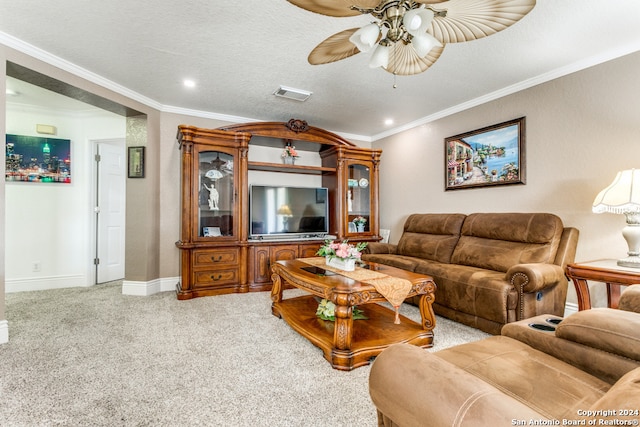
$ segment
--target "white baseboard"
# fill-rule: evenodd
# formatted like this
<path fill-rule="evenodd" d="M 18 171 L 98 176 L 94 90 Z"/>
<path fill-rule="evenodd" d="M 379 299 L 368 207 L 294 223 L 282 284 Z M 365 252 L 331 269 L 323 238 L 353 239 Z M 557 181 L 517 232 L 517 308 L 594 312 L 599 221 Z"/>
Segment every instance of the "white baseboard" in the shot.
<path fill-rule="evenodd" d="M 5 280 L 5 293 L 54 289 L 58 289 L 74 287 L 84 287 L 88 286 L 86 277 L 82 275 L 76 275 L 72 276 L 61 276 L 43 277 L 23 279 L 11 279 Z"/>
<path fill-rule="evenodd" d="M 169 278 L 160 278 L 145 282 L 141 281 L 135 281 L 123 280 L 122 291 L 122 295 L 145 296 L 149 296 L 160 292 L 175 291 L 176 285 L 180 279 L 179 277 L 171 277 Z"/>
<path fill-rule="evenodd" d="M 570 315 L 578 312 L 578 304 L 576 303 L 566 303 L 565 306 L 565 310 L 564 317 L 566 317 Z"/>
<path fill-rule="evenodd" d="M 0 320 L 0 344 L 3 344 L 8 343 L 9 337 L 8 325 L 8 321 L 6 320 Z"/>

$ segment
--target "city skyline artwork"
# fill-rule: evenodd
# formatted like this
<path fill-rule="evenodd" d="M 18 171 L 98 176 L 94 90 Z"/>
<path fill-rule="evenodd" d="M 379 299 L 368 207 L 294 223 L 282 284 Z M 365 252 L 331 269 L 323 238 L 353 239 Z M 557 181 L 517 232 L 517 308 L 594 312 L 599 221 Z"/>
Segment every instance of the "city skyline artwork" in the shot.
<path fill-rule="evenodd" d="M 71 183 L 71 141 L 67 139 L 49 138 L 6 134 L 6 166 L 5 177 L 7 182 L 64 183 Z"/>

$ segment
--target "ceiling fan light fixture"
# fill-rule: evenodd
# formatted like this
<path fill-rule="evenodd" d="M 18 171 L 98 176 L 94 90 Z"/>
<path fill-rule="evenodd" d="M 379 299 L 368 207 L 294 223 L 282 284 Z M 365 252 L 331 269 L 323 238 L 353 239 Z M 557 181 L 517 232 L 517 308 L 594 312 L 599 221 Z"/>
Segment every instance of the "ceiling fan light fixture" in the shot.
<path fill-rule="evenodd" d="M 371 68 L 375 68 L 379 67 L 386 68 L 388 65 L 390 53 L 390 48 L 389 44 L 386 40 L 382 40 L 378 45 L 374 51 L 370 59 L 369 66 Z"/>
<path fill-rule="evenodd" d="M 370 50 L 376 43 L 380 35 L 380 28 L 377 23 L 372 23 L 362 27 L 353 34 L 348 40 L 355 45 L 361 52 L 366 52 Z"/>
<path fill-rule="evenodd" d="M 427 29 L 429 28 L 434 17 L 434 12 L 428 9 L 421 8 L 419 9 L 411 9 L 404 14 L 403 21 L 403 25 L 408 33 L 414 36 L 426 33 Z"/>
<path fill-rule="evenodd" d="M 313 49 L 307 58 L 311 65 L 326 64 L 347 58 L 362 52 L 373 50 L 369 63 L 370 68 L 382 67 L 386 71 L 395 75 L 412 75 L 424 72 L 438 60 L 447 44 L 472 41 L 495 34 L 518 22 L 536 6 L 536 0 L 359 0 L 355 6 L 352 0 L 287 0 L 292 3 L 309 11 L 335 17 L 348 17 L 360 14 L 372 16 L 376 21 L 372 24 L 341 31 L 327 38 Z"/>
<path fill-rule="evenodd" d="M 442 46 L 442 43 L 430 34 L 429 33 L 426 33 L 413 36 L 411 44 L 420 58 L 424 58 L 434 47 L 438 46 Z"/>

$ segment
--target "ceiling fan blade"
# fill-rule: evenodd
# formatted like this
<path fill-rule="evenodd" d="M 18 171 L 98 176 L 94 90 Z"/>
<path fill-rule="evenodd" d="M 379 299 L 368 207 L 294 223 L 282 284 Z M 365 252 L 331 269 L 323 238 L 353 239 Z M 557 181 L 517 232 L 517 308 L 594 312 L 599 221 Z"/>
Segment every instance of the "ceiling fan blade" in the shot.
<path fill-rule="evenodd" d="M 333 62 L 344 59 L 360 52 L 356 46 L 349 41 L 350 36 L 360 28 L 353 28 L 335 34 L 329 37 L 316 46 L 311 52 L 308 57 L 309 63 L 315 65 L 323 64 Z"/>
<path fill-rule="evenodd" d="M 365 9 L 371 9 L 376 7 L 380 2 L 380 0 L 286 0 L 299 7 L 309 11 L 329 16 L 338 17 L 358 16 L 362 14 L 359 11 L 351 9 L 351 5 L 355 5 Z"/>
<path fill-rule="evenodd" d="M 447 10 L 446 16 L 443 17 L 436 15 L 428 32 L 444 43 L 465 42 L 485 37 L 496 33 L 514 24 L 524 17 L 536 5 L 536 0 L 450 0 L 433 8 L 435 10 Z"/>
<path fill-rule="evenodd" d="M 388 66 L 384 69 L 392 74 L 401 75 L 412 75 L 421 73 L 425 71 L 438 60 L 444 50 L 444 46 L 436 46 L 424 57 L 420 57 L 415 50 L 410 44 L 405 44 L 402 42 L 396 42 L 393 46 L 389 56 Z"/>

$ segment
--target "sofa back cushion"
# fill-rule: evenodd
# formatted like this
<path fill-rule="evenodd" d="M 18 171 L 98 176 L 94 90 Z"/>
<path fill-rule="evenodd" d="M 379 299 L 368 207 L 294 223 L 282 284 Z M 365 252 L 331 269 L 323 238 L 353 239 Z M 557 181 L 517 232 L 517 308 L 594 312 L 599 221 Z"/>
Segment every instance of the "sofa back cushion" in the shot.
<path fill-rule="evenodd" d="M 451 258 L 452 263 L 505 272 L 513 265 L 524 263 L 554 263 L 556 254 L 563 230 L 563 224 L 559 217 L 546 213 L 476 213 L 467 216 L 462 227 L 460 238 Z"/>
<path fill-rule="evenodd" d="M 466 217 L 464 214 L 412 214 L 407 219 L 404 226 L 403 234 L 398 242 L 397 253 L 401 255 L 411 256 L 446 263 L 450 263 L 451 257 L 459 238 L 462 225 Z"/>

